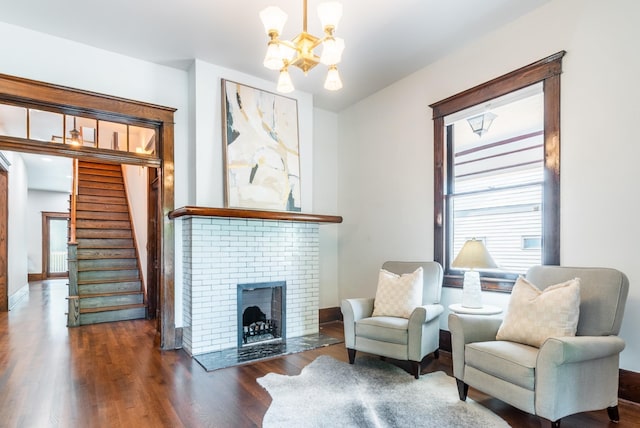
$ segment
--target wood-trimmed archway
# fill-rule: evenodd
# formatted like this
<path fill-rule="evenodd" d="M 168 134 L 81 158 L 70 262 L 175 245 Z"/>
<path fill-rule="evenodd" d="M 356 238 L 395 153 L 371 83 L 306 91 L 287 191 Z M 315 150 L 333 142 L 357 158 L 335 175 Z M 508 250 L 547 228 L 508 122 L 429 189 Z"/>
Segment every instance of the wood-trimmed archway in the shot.
<path fill-rule="evenodd" d="M 160 255 L 159 265 L 159 305 L 161 349 L 174 349 L 179 346 L 176 339 L 175 318 L 174 261 L 175 258 L 174 226 L 168 215 L 174 208 L 174 128 L 173 115 L 176 109 L 126 99 L 12 76 L 0 74 L 0 102 L 10 103 L 14 105 L 48 109 L 81 116 L 86 115 L 97 118 L 135 124 L 144 123 L 155 126 L 158 131 L 158 159 L 150 159 L 134 154 L 93 149 L 77 148 L 68 145 L 52 144 L 20 138 L 8 137 L 0 137 L 0 149 L 21 152 L 41 153 L 96 161 L 154 166 L 159 170 L 159 201 L 162 221 L 158 221 L 156 237 Z M 7 259 L 6 239 L 0 243 L 0 267 Z M 4 221 L 0 217 L 0 225 Z"/>

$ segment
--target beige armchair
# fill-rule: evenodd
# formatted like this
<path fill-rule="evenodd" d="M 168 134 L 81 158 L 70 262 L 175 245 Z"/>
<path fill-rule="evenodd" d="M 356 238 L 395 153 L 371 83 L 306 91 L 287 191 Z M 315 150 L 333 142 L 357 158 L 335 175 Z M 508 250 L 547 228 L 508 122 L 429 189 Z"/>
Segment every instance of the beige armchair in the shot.
<path fill-rule="evenodd" d="M 413 374 L 417 380 L 420 374 L 422 359 L 431 352 L 438 359 L 439 337 L 439 318 L 444 309 L 440 302 L 443 273 L 441 265 L 436 262 L 384 262 L 383 269 L 400 275 L 413 272 L 419 267 L 423 267 L 423 282 L 422 305 L 415 308 L 408 319 L 388 316 L 372 316 L 374 305 L 374 298 L 345 299 L 341 305 L 344 321 L 345 343 L 351 364 L 355 362 L 356 350 L 394 359 L 411 361 Z"/>
<path fill-rule="evenodd" d="M 617 336 L 621 325 L 629 284 L 626 275 L 614 269 L 596 268 L 576 268 L 553 266 L 537 266 L 529 269 L 525 278 L 542 289 L 574 278 L 580 278 L 580 306 L 576 337 L 549 337 L 539 348 L 514 342 L 496 340 L 496 335 L 501 324 L 501 318 L 456 314 L 450 314 L 448 319 L 452 340 L 453 371 L 457 381 L 460 399 L 465 401 L 469 386 L 495 397 L 522 410 L 540 417 L 542 426 L 558 427 L 562 417 L 576 413 L 607 408 L 611 421 L 618 421 L 618 387 L 619 355 L 626 343 Z"/>

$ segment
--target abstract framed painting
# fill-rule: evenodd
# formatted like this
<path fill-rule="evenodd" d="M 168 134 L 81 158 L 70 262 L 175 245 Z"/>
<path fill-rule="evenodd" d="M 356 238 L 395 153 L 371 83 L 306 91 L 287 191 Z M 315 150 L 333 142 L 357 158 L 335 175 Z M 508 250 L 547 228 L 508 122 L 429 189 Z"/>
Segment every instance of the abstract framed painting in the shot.
<path fill-rule="evenodd" d="M 300 174 L 297 100 L 272 93 L 231 81 L 222 79 L 222 101 L 223 121 L 222 125 L 225 174 L 225 207 L 280 211 L 301 211 L 300 194 Z"/>

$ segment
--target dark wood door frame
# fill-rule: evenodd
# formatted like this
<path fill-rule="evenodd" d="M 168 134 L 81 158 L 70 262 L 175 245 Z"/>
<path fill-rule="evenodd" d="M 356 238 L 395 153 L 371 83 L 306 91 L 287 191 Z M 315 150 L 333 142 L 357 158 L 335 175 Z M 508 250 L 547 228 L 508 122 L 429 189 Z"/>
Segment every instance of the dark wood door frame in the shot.
<path fill-rule="evenodd" d="M 42 239 L 41 237 L 42 245 L 42 270 L 41 274 L 43 279 L 67 277 L 68 275 L 68 271 L 61 273 L 50 273 L 50 267 L 49 253 L 50 247 L 50 219 L 60 219 L 69 220 L 69 213 L 51 212 L 42 212 Z"/>
<path fill-rule="evenodd" d="M 8 232 L 8 176 L 7 169 L 9 165 L 4 156 L 0 152 L 0 311 L 5 312 L 9 310 L 8 303 L 8 244 L 7 240 Z"/>
<path fill-rule="evenodd" d="M 160 254 L 160 262 L 158 286 L 159 290 L 160 340 L 160 349 L 174 349 L 179 346 L 176 339 L 175 316 L 175 298 L 174 267 L 175 259 L 174 226 L 168 215 L 174 208 L 174 113 L 176 109 L 37 81 L 0 74 L 0 102 L 9 103 L 14 105 L 40 108 L 75 115 L 134 124 L 144 124 L 157 128 L 158 159 L 134 154 L 43 142 L 13 137 L 0 137 L 0 149 L 20 152 L 43 153 L 58 156 L 65 156 L 84 160 L 138 165 L 158 168 L 159 178 L 159 205 L 162 220 L 158 226 L 159 232 L 157 242 Z M 0 247 L 0 267 L 6 256 Z"/>
<path fill-rule="evenodd" d="M 147 296 L 148 314 L 150 318 L 160 319 L 158 297 L 159 299 L 159 292 L 158 288 L 153 286 L 157 281 L 160 276 L 161 254 L 157 238 L 161 233 L 160 227 L 161 219 L 161 209 L 158 196 L 160 183 L 160 177 L 157 170 L 150 168 L 148 175 L 148 190 L 149 194 L 147 212 L 148 219 L 147 236 Z"/>

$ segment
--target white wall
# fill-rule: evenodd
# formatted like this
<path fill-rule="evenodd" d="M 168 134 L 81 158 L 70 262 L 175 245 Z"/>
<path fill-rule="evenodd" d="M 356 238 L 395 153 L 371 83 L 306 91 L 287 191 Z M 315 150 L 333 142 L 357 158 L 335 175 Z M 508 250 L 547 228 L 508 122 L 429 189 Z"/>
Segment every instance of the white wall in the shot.
<path fill-rule="evenodd" d="M 334 215 L 339 215 L 337 204 L 338 184 L 337 154 L 338 142 L 337 114 L 318 109 L 314 109 L 313 144 L 313 180 L 314 184 L 313 195 L 313 201 L 314 211 L 319 214 Z M 342 224 L 321 224 L 319 229 L 320 251 L 320 308 L 335 307 L 339 303 L 338 288 L 338 236 Z"/>
<path fill-rule="evenodd" d="M 148 212 L 147 208 L 148 198 L 148 172 L 147 168 L 138 166 L 124 165 L 124 178 L 127 188 L 128 201 L 131 212 L 131 216 L 135 233 L 137 251 L 140 263 L 143 284 L 148 287 L 146 282 L 148 261 L 147 252 L 147 238 Z"/>
<path fill-rule="evenodd" d="M 563 62 L 561 97 L 562 154 L 561 159 L 561 263 L 566 265 L 617 267 L 629 276 L 631 287 L 621 334 L 628 344 L 621 356 L 621 368 L 640 372 L 640 338 L 634 329 L 640 322 L 640 266 L 636 261 L 640 228 L 637 214 L 640 209 L 640 197 L 635 185 L 640 181 L 640 170 L 636 165 L 640 150 L 634 126 L 638 111 L 640 63 L 637 47 L 640 31 L 636 21 L 640 13 L 640 2 L 629 0 L 606 2 L 595 0 L 554 0 L 542 7 L 364 100 L 339 114 L 339 144 L 338 151 L 339 193 L 338 208 L 346 223 L 340 227 L 339 265 L 340 298 L 375 294 L 377 270 L 385 259 L 433 259 L 433 131 L 430 104 L 562 50 L 568 51 Z M 485 302 L 506 307 L 509 295 L 484 292 Z M 444 305 L 460 301 L 460 290 L 445 289 L 442 296 Z M 441 327 L 447 328 L 445 315 Z"/>
<path fill-rule="evenodd" d="M 28 246 L 26 240 L 28 225 L 24 220 L 27 216 L 27 193 L 28 179 L 25 164 L 19 155 L 9 152 L 3 152 L 10 164 L 8 171 L 8 227 L 7 234 L 8 256 L 7 264 L 8 268 L 8 294 L 10 308 L 16 295 L 24 293 L 24 287 L 28 287 Z"/>
<path fill-rule="evenodd" d="M 207 207 L 224 207 L 224 174 L 222 132 L 222 104 L 221 79 L 230 80 L 270 92 L 276 92 L 276 80 L 268 81 L 199 60 L 195 60 L 189 72 L 189 91 L 191 95 L 191 130 L 193 134 L 192 149 L 194 158 L 195 172 L 193 187 L 195 191 L 195 205 Z M 313 212 L 313 100 L 311 94 L 295 91 L 285 96 L 297 99 L 299 130 L 299 140 L 301 179 L 301 203 L 303 212 Z"/>
<path fill-rule="evenodd" d="M 52 212 L 69 213 L 69 193 L 55 192 L 29 189 L 27 195 L 27 215 L 26 219 L 28 254 L 28 273 L 39 274 L 43 273 L 42 258 L 42 212 Z"/>

